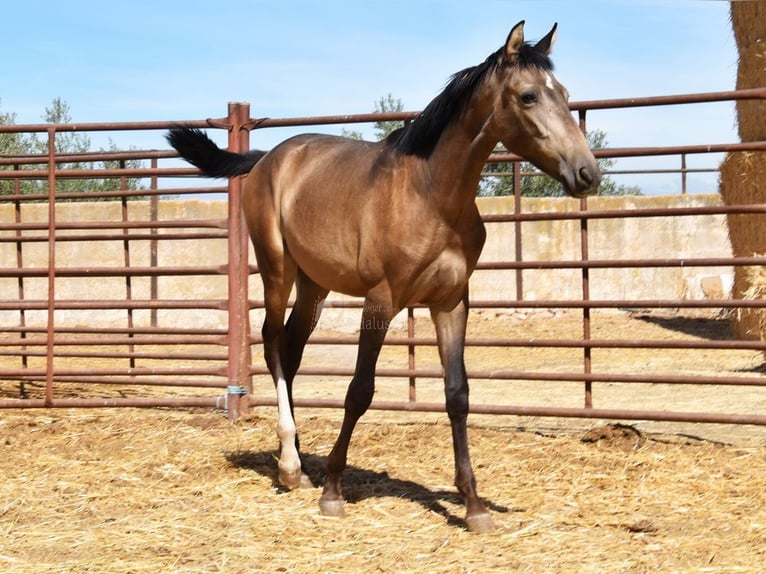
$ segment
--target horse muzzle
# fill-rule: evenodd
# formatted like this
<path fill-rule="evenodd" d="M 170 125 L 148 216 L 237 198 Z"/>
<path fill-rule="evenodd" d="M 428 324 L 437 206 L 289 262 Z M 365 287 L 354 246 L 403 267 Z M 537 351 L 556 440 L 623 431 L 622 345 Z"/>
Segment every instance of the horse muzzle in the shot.
<path fill-rule="evenodd" d="M 563 169 L 561 175 L 561 181 L 566 192 L 570 196 L 578 198 L 596 194 L 598 190 L 601 179 L 601 173 L 594 161 L 593 165 L 583 165 L 573 168 L 567 168 Z"/>

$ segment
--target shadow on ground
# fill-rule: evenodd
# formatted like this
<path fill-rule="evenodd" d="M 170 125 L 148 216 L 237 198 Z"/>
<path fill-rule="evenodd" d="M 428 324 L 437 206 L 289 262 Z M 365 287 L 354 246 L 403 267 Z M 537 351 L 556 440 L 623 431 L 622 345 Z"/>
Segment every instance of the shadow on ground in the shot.
<path fill-rule="evenodd" d="M 394 497 L 409 500 L 418 504 L 428 510 L 444 517 L 448 523 L 465 527 L 465 522 L 463 518 L 452 513 L 445 503 L 462 507 L 462 498 L 457 491 L 432 490 L 412 481 L 393 478 L 386 472 L 376 472 L 349 465 L 343 473 L 343 490 L 346 502 L 352 504 L 370 498 Z M 239 451 L 225 454 L 227 461 L 236 467 L 256 472 L 269 479 L 277 488 L 283 488 L 278 482 L 277 457 L 273 451 Z M 323 484 L 326 458 L 310 454 L 302 454 L 302 458 L 304 469 L 315 486 Z M 489 511 L 497 513 L 503 513 L 521 511 L 496 504 L 482 498 Z"/>
<path fill-rule="evenodd" d="M 731 326 L 730 320 L 722 318 L 699 318 L 679 316 L 661 316 L 650 314 L 635 315 L 636 319 L 673 331 L 711 340 L 725 340 L 732 339 Z"/>

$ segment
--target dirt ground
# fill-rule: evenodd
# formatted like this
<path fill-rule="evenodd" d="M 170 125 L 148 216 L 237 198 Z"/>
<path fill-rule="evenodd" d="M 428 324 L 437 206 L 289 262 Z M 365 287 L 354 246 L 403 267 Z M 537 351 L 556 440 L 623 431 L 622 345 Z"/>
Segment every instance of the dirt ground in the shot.
<path fill-rule="evenodd" d="M 472 416 L 469 440 L 480 493 L 493 514 L 497 530 L 487 535 L 468 534 L 463 525 L 464 510 L 452 482 L 453 468 L 449 426 L 443 414 L 369 412 L 362 420 L 352 442 L 348 471 L 344 477 L 348 516 L 342 520 L 322 517 L 318 510 L 319 487 L 287 492 L 276 486 L 275 412 L 261 407 L 233 425 L 222 412 L 199 409 L 0 410 L 0 518 L 0 570 L 19 573 L 307 572 L 766 572 L 766 434 L 754 426 L 660 424 L 642 420 L 629 424 L 503 416 Z M 594 385 L 595 405 L 766 413 L 766 397 L 760 387 L 686 388 L 666 384 L 636 385 Z M 752 377 L 763 376 L 762 356 L 746 350 L 594 351 L 594 371 L 731 374 Z M 619 314 L 594 320 L 594 338 L 633 336 L 644 339 L 727 339 L 727 323 L 716 318 L 661 317 L 649 314 Z M 467 354 L 468 369 L 575 370 L 581 363 L 580 352 L 568 350 L 495 349 L 473 348 Z M 473 402 L 503 401 L 518 404 L 582 405 L 582 385 L 476 381 L 471 388 Z M 580 321 L 554 314 L 548 317 L 473 317 L 473 334 L 519 338 L 578 337 Z M 302 408 L 297 417 L 309 474 L 317 485 L 322 481 L 324 462 L 337 434 L 340 412 Z M 347 382 L 317 376 L 298 383 L 299 396 L 342 397 Z M 307 363 L 344 364 L 354 348 L 309 348 Z M 431 400 L 442 396 L 439 381 L 418 382 L 418 399 Z M 376 397 L 402 400 L 403 384 L 381 381 Z M 401 366 L 403 349 L 385 349 L 381 366 Z M 430 367 L 436 356 L 419 349 L 418 366 Z M 13 396 L 15 386 L 1 382 L 3 396 Z M 268 381 L 258 379 L 257 390 L 267 392 Z M 69 384 L 68 394 L 88 390 Z"/>
<path fill-rule="evenodd" d="M 15 573 L 298 572 L 762 572 L 766 561 L 765 448 L 727 446 L 676 437 L 656 439 L 622 427 L 600 427 L 596 432 L 556 434 L 472 426 L 471 440 L 479 490 L 493 514 L 497 529 L 486 536 L 468 533 L 463 526 L 463 508 L 453 486 L 449 427 L 443 423 L 361 423 L 355 436 L 346 478 L 347 518 L 323 518 L 317 508 L 319 488 L 285 492 L 275 485 L 274 419 L 256 414 L 236 425 L 210 411 L 128 410 L 97 411 L 69 410 L 51 412 L 5 411 L 0 424 L 3 478 L 0 489 L 0 569 Z M 300 423 L 310 476 L 318 482 L 338 424 L 325 418 L 308 418 Z"/>
<path fill-rule="evenodd" d="M 592 400 L 595 408 L 766 415 L 766 386 L 687 385 L 661 382 L 666 376 L 741 377 L 763 380 L 766 385 L 764 356 L 760 351 L 729 349 L 663 349 L 650 346 L 646 348 L 615 349 L 597 348 L 591 352 L 592 372 L 655 376 L 659 382 L 651 384 L 615 383 L 592 383 Z M 638 310 L 629 312 L 592 312 L 591 339 L 626 339 L 656 343 L 686 341 L 728 341 L 731 337 L 730 322 L 722 316 L 685 315 L 669 312 Z M 577 312 L 536 311 L 511 315 L 489 311 L 473 312 L 469 322 L 468 339 L 493 337 L 528 341 L 582 338 L 582 316 Z M 468 346 L 466 350 L 467 371 L 507 371 L 561 373 L 583 373 L 583 350 L 574 348 L 494 347 Z M 472 379 L 470 403 L 581 408 L 585 401 L 584 384 L 577 382 Z M 714 441 L 738 444 L 766 444 L 766 427 L 713 424 L 689 424 L 633 421 L 641 431 L 654 433 L 686 434 Z M 493 426 L 526 427 L 554 432 L 568 429 L 585 430 L 598 423 L 591 420 L 507 417 L 475 416 L 474 421 Z M 341 377 L 314 377 L 296 382 L 296 397 L 343 399 L 349 379 Z M 303 364 L 333 366 L 354 364 L 356 348 L 318 345 L 307 348 Z M 406 380 L 380 379 L 377 385 L 376 400 L 406 401 L 408 390 Z M 417 400 L 427 402 L 443 402 L 443 382 L 439 379 L 417 379 Z M 378 365 L 384 368 L 407 368 L 407 347 L 384 347 Z M 440 368 L 436 347 L 416 349 L 416 368 L 436 370 Z M 433 330 L 427 314 L 416 315 L 416 337 L 434 337 Z M 256 382 L 256 395 L 273 396 L 272 380 L 265 376 Z M 389 420 L 399 415 L 386 413 L 376 420 Z M 404 336 L 405 331 L 399 328 L 391 334 Z M 423 415 L 427 421 L 440 418 Z"/>

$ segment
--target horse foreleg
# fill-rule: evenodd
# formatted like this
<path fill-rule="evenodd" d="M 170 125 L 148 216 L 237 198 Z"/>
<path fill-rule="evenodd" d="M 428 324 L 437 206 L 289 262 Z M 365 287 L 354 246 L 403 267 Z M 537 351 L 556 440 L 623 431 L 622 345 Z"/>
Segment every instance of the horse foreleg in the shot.
<path fill-rule="evenodd" d="M 446 406 L 451 426 L 455 461 L 455 484 L 464 499 L 466 507 L 466 527 L 473 532 L 486 532 L 494 528 L 491 516 L 477 495 L 475 478 L 470 459 L 467 432 L 467 418 L 469 407 L 469 391 L 464 362 L 464 351 L 468 304 L 467 292 L 461 301 L 451 312 L 431 308 L 431 314 L 436 330 L 440 356 L 444 371 Z"/>
<path fill-rule="evenodd" d="M 368 297 L 363 311 L 357 359 L 354 375 L 347 391 L 344 406 L 344 418 L 338 438 L 327 460 L 327 476 L 319 504 L 321 514 L 328 516 L 344 516 L 344 501 L 341 485 L 341 476 L 347 464 L 348 449 L 353 431 L 359 419 L 368 409 L 374 395 L 374 385 L 375 367 L 392 315 L 390 306 L 372 303 Z"/>

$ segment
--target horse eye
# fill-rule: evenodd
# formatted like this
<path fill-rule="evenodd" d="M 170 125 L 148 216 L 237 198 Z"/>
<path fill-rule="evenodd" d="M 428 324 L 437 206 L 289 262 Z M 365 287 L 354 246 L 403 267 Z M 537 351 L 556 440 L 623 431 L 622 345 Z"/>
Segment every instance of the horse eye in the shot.
<path fill-rule="evenodd" d="M 530 105 L 536 103 L 538 98 L 536 92 L 526 92 L 521 95 L 521 99 L 522 103 L 526 105 Z"/>

